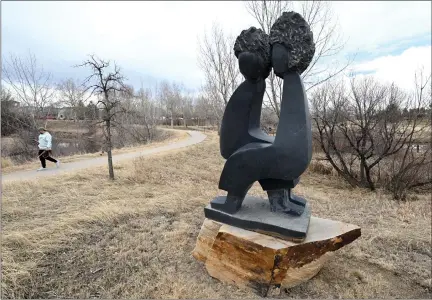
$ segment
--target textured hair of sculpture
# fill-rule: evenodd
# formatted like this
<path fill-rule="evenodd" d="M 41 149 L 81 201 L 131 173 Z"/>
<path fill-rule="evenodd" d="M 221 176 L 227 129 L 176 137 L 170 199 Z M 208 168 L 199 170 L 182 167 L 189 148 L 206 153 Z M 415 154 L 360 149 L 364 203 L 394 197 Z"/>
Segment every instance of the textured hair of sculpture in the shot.
<path fill-rule="evenodd" d="M 290 11 L 292 12 L 284 12 L 281 17 L 279 17 L 273 25 L 270 32 L 270 45 L 280 44 L 284 46 L 289 53 L 290 60 L 288 66 L 290 70 L 294 70 L 300 73 L 304 72 L 312 61 L 315 51 L 315 44 L 313 40 L 313 34 L 308 23 L 306 21 L 300 14 Z"/>
<path fill-rule="evenodd" d="M 249 29 L 243 30 L 236 40 L 234 46 L 234 53 L 237 58 L 243 52 L 250 52 L 256 54 L 261 57 L 265 65 L 270 73 L 271 67 L 271 56 L 270 49 L 269 36 L 263 31 L 254 27 L 250 27 Z"/>

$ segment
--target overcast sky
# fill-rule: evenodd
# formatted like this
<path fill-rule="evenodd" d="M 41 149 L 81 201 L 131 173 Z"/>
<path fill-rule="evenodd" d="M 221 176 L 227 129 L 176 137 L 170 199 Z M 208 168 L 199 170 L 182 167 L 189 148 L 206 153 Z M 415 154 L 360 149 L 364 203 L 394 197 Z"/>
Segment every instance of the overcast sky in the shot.
<path fill-rule="evenodd" d="M 138 89 L 141 79 L 147 86 L 164 79 L 182 82 L 191 89 L 198 89 L 203 82 L 203 75 L 197 65 L 197 38 L 216 21 L 228 32 L 237 35 L 244 29 L 258 25 L 248 13 L 242 2 L 226 1 L 155 2 L 101 1 L 93 2 L 31 1 L 10 1 L 1 3 L 1 33 L 2 57 L 10 53 L 25 55 L 28 50 L 32 51 L 44 68 L 52 72 L 56 80 L 69 77 L 82 78 L 86 75 L 86 71 L 70 67 L 85 60 L 87 54 L 95 53 L 102 58 L 114 60 L 120 65 L 132 84 Z M 341 32 L 348 41 L 343 51 L 337 59 L 343 60 L 347 55 L 358 53 L 352 69 L 365 74 L 374 74 L 382 80 L 394 81 L 403 87 L 410 88 L 416 68 L 423 65 L 428 73 L 431 68 L 431 2 L 401 1 L 366 2 L 338 1 L 331 4 L 339 21 Z"/>

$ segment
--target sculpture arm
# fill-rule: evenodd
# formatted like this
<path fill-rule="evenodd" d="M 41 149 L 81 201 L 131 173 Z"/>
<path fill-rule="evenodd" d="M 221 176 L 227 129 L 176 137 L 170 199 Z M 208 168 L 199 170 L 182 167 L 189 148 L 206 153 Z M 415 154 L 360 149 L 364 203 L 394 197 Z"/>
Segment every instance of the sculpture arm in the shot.
<path fill-rule="evenodd" d="M 230 98 L 225 108 L 220 131 L 220 147 L 221 155 L 226 159 L 239 148 L 245 144 L 242 141 L 247 133 L 249 124 L 249 115 L 251 103 L 247 100 L 252 98 L 253 91 L 250 88 L 249 83 L 246 81 L 239 85 Z"/>
<path fill-rule="evenodd" d="M 311 123 L 308 105 L 308 101 L 306 95 L 302 80 L 300 76 L 297 72 L 287 72 L 284 76 L 284 82 L 280 118 L 277 130 L 274 145 L 285 149 L 286 153 L 291 153 L 299 151 L 304 153 L 304 161 L 310 162 L 311 156 L 312 142 Z"/>
<path fill-rule="evenodd" d="M 265 84 L 264 80 L 253 82 L 246 80 L 235 90 L 228 103 L 225 109 L 221 127 L 220 144 L 221 155 L 226 159 L 230 156 L 238 149 L 249 143 L 256 142 L 272 143 L 274 138 L 261 131 L 260 124 L 260 120 L 262 103 L 265 90 Z"/>
<path fill-rule="evenodd" d="M 274 137 L 267 134 L 261 128 L 261 118 L 262 104 L 266 87 L 265 80 L 260 80 L 254 84 L 254 88 L 256 91 L 254 94 L 254 99 L 252 99 L 252 103 L 250 112 L 249 125 L 249 132 L 250 140 L 247 141 L 247 143 L 253 143 L 251 142 L 260 143 L 274 143 Z"/>

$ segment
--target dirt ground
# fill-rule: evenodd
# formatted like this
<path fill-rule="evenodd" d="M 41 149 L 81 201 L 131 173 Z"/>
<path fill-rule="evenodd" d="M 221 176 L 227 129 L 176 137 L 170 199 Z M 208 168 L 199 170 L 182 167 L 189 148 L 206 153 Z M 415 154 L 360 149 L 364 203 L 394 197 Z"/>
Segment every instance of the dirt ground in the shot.
<path fill-rule="evenodd" d="M 203 265 L 190 256 L 204 218 L 203 207 L 215 196 L 221 194 L 217 187 L 224 160 L 220 156 L 216 134 L 211 134 L 204 142 L 186 149 L 128 162 L 116 167 L 117 181 L 108 181 L 105 167 L 37 182 L 6 183 L 3 187 L 2 212 L 2 298 L 190 298 L 258 298 L 253 293 L 223 284 L 209 277 Z M 396 202 L 383 192 L 372 193 L 366 190 L 349 188 L 339 177 L 318 175 L 308 171 L 295 191 L 309 200 L 314 215 L 355 224 L 362 227 L 362 237 L 338 251 L 332 260 L 310 281 L 282 293 L 281 298 L 431 298 L 431 195 L 416 195 L 417 201 Z M 254 186 L 252 194 L 263 195 L 258 186 Z"/>

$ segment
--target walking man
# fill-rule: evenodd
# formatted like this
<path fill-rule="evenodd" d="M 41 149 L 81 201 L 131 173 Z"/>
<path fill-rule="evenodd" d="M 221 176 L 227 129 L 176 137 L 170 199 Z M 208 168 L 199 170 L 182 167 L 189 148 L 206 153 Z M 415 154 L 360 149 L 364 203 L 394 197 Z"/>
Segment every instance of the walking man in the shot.
<path fill-rule="evenodd" d="M 46 160 L 50 161 L 56 164 L 57 168 L 59 167 L 60 163 L 59 161 L 51 157 L 52 137 L 48 131 L 44 128 L 42 127 L 38 129 L 40 134 L 38 140 L 38 148 L 39 146 L 38 156 L 41 162 L 42 167 L 37 170 L 41 171 L 46 169 Z"/>

